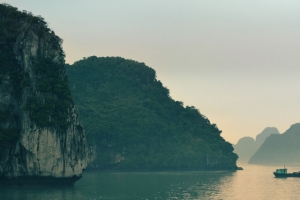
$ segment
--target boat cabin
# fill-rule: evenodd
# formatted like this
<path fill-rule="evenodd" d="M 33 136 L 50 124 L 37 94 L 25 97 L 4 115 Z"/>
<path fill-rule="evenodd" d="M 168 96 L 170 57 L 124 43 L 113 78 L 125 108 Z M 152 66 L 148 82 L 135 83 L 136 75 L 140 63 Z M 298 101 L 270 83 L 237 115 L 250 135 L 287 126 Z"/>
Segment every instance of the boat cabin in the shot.
<path fill-rule="evenodd" d="M 287 174 L 287 169 L 285 168 L 281 169 L 276 169 L 276 173 L 279 174 Z"/>

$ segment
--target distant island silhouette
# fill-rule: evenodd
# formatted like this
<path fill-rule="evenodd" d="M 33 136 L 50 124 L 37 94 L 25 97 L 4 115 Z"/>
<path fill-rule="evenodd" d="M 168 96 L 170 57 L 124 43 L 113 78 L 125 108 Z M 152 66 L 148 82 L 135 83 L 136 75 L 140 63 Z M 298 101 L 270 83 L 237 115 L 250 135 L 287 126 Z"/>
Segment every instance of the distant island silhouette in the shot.
<path fill-rule="evenodd" d="M 291 126 L 287 131 L 282 134 L 274 134 L 269 136 L 262 145 L 252 157 L 249 161 L 249 164 L 273 165 L 291 165 L 300 164 L 300 123 L 296 123 Z"/>
<path fill-rule="evenodd" d="M 233 145 L 234 149 L 234 152 L 238 154 L 239 158 L 238 157 L 238 162 L 244 163 L 248 163 L 249 159 L 254 155 L 259 148 L 264 142 L 266 138 L 270 136 L 272 134 L 279 134 L 279 131 L 274 127 L 266 127 L 261 133 L 257 135 L 255 140 L 251 137 L 244 137 L 240 139 L 236 145 Z"/>

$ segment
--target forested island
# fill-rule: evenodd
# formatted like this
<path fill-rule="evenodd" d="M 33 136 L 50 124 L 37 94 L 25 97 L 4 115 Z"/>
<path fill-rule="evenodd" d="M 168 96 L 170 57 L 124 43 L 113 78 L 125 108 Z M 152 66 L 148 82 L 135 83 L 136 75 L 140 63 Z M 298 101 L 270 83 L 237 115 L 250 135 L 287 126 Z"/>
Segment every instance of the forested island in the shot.
<path fill-rule="evenodd" d="M 75 102 L 78 107 L 80 118 L 86 130 L 90 151 L 90 159 L 89 168 L 131 170 L 188 170 L 211 169 L 237 169 L 236 162 L 237 156 L 233 151 L 232 145 L 221 137 L 221 130 L 194 107 L 190 106 L 184 107 L 182 102 L 173 100 L 169 95 L 169 91 L 157 78 L 154 70 L 143 63 L 118 57 L 101 57 L 91 56 L 67 66 L 67 72 L 70 88 Z"/>

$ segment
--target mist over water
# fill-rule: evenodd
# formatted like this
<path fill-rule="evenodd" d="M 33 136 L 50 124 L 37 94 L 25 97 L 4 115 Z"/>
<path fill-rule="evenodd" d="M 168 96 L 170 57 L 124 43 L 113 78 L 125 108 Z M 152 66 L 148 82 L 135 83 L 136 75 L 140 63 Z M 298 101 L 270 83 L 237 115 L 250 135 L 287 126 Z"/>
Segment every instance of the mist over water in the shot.
<path fill-rule="evenodd" d="M 269 166 L 243 165 L 244 170 L 235 172 L 223 171 L 204 171 L 182 172 L 130 172 L 126 173 L 116 172 L 105 172 L 89 171 L 85 172 L 83 178 L 76 183 L 74 187 L 44 187 L 40 186 L 30 187 L 0 187 L 0 199 L 22 199 L 26 200 L 37 199 L 108 199 L 114 199 L 118 200 L 125 199 L 131 200 L 138 199 L 152 199 L 157 200 L 166 199 L 170 200 L 177 199 L 212 199 L 210 200 L 228 199 L 298 199 L 299 195 L 300 182 L 300 178 L 275 178 L 272 173 L 277 167 Z M 287 167 L 290 172 L 299 171 L 300 167 Z"/>

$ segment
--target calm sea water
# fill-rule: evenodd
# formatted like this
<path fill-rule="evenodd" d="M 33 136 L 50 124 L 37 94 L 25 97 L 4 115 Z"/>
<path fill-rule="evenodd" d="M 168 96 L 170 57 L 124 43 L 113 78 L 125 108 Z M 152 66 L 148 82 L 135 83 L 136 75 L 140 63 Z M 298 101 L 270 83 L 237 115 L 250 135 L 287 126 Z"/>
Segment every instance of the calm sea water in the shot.
<path fill-rule="evenodd" d="M 30 187 L 0 187 L 0 200 L 11 199 L 22 199 L 26 200 L 41 199 L 49 199 L 66 200 L 77 199 L 126 200 L 133 200 L 137 199 L 142 200 L 166 200 L 189 199 L 187 200 L 202 199 L 216 200 L 223 199 L 237 200 L 246 199 L 300 199 L 300 178 L 274 178 L 272 173 L 277 167 L 248 165 L 239 165 L 245 168 L 243 171 L 230 172 L 226 171 L 204 171 L 182 172 L 154 172 L 122 173 L 118 172 L 114 173 L 110 172 L 85 172 L 83 178 L 76 183 L 74 187 L 44 187 L 40 186 Z M 300 171 L 300 167 L 288 167 L 288 171 Z"/>

